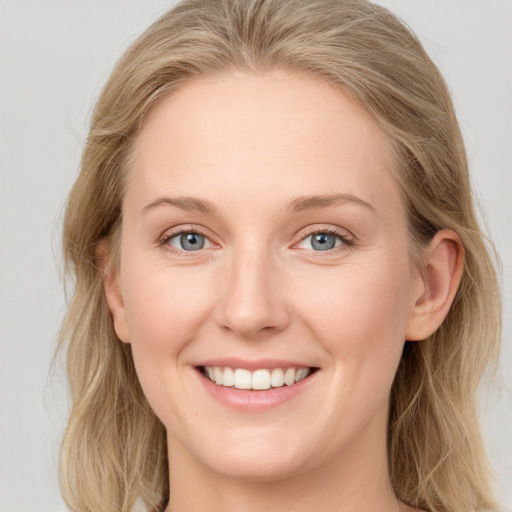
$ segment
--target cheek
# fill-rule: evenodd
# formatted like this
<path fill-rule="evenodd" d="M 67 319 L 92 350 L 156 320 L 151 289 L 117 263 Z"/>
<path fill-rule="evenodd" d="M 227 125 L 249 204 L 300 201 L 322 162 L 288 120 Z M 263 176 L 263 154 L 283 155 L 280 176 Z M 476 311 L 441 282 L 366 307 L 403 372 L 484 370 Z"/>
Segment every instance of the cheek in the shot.
<path fill-rule="evenodd" d="M 150 386 L 170 371 L 180 371 L 181 354 L 184 348 L 196 337 L 207 315 L 211 301 L 209 288 L 202 278 L 191 273 L 172 272 L 161 265 L 151 265 L 132 259 L 122 271 L 122 289 L 133 355 L 137 371 L 143 387 Z"/>
<path fill-rule="evenodd" d="M 123 292 L 133 357 L 138 378 L 146 398 L 154 412 L 168 428 L 175 428 L 180 416 L 177 412 L 190 393 L 185 384 L 187 380 L 185 373 L 188 369 L 183 356 L 187 348 L 197 337 L 208 311 L 208 305 L 211 301 L 207 285 L 199 289 L 200 280 L 204 286 L 204 279 L 169 271 L 159 266 L 137 265 L 137 261 L 132 261 L 125 269 L 123 284 Z"/>
<path fill-rule="evenodd" d="M 324 404 L 319 406 L 318 416 L 333 419 L 327 425 L 329 438 L 334 447 L 364 429 L 368 422 L 377 417 L 386 422 L 391 387 L 402 353 L 408 313 L 409 281 L 408 273 L 404 271 L 409 266 L 399 267 L 390 258 L 385 265 L 379 266 L 376 262 L 366 265 L 347 265 L 343 270 L 339 269 L 326 279 L 317 275 L 316 290 L 321 283 L 322 292 L 305 294 L 305 289 L 311 289 L 311 283 L 303 282 L 305 288 L 296 292 L 308 298 L 302 304 L 301 316 L 315 339 L 319 341 L 328 355 L 327 382 Z"/>
<path fill-rule="evenodd" d="M 409 311 L 410 283 L 408 269 L 408 258 L 390 257 L 373 257 L 355 264 L 348 264 L 327 274 L 311 276 L 303 280 L 301 287 L 295 290 L 295 294 L 305 297 L 301 304 L 301 316 L 335 360 L 342 363 L 348 361 L 354 366 L 360 364 L 369 373 L 377 368 L 394 366 L 399 359 L 405 338 L 405 332 Z"/>
<path fill-rule="evenodd" d="M 177 341 L 190 336 L 203 317 L 207 305 L 210 301 L 210 286 L 204 276 L 190 268 L 172 268 L 161 255 L 146 254 L 143 250 L 138 253 L 136 246 L 131 252 L 127 246 L 125 253 L 131 253 L 129 258 L 122 261 L 121 272 L 122 293 L 124 300 L 132 345 L 148 345 L 168 351 Z"/>

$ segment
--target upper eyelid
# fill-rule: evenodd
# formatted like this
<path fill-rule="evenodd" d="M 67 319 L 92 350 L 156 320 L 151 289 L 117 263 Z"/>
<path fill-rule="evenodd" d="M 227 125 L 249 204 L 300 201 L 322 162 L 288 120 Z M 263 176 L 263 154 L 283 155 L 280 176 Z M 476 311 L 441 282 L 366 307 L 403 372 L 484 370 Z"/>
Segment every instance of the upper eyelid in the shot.
<path fill-rule="evenodd" d="M 178 235 L 185 233 L 196 233 L 201 235 L 207 238 L 211 241 L 212 235 L 208 234 L 209 230 L 199 225 L 191 224 L 186 225 L 181 225 L 166 229 L 159 238 L 159 240 L 172 238 Z"/>
<path fill-rule="evenodd" d="M 356 237 L 348 230 L 344 228 L 334 226 L 320 225 L 314 225 L 302 229 L 297 232 L 296 237 L 300 241 L 309 236 L 316 234 L 322 233 L 326 233 L 333 234 L 341 238 L 346 240 L 355 241 Z"/>

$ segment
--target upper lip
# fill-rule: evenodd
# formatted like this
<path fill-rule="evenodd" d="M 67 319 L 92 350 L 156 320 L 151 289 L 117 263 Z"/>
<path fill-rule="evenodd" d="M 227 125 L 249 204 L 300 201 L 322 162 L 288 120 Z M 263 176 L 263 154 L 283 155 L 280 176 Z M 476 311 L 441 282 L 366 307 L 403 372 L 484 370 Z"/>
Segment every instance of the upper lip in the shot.
<path fill-rule="evenodd" d="M 193 366 L 200 367 L 223 367 L 238 368 L 250 370 L 281 368 L 314 368 L 315 366 L 297 361 L 277 359 L 258 359 L 253 360 L 234 358 L 213 358 L 198 362 Z"/>

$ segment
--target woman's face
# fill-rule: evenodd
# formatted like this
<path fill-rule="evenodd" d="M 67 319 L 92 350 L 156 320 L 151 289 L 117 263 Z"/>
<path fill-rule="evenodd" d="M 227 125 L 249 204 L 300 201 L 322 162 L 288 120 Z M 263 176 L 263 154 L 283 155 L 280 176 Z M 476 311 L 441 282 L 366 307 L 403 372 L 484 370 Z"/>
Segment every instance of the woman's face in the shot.
<path fill-rule="evenodd" d="M 154 411 L 167 428 L 171 463 L 192 463 L 222 474 L 258 479 L 277 478 L 319 467 L 336 458 L 363 461 L 385 451 L 386 423 L 390 389 L 411 321 L 412 309 L 422 290 L 422 278 L 409 261 L 404 203 L 392 173 L 393 158 L 391 141 L 372 119 L 336 88 L 311 78 L 275 71 L 262 74 L 235 73 L 198 79 L 169 96 L 150 113 L 138 138 L 128 174 L 124 200 L 119 268 L 105 285 L 118 337 L 131 344 L 140 383 Z"/>

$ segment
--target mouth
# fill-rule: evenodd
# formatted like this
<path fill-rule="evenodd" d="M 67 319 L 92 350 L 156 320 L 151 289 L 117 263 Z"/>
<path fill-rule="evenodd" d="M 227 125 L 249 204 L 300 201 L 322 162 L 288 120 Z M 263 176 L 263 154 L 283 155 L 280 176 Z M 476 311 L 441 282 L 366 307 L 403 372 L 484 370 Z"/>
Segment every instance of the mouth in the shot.
<path fill-rule="evenodd" d="M 237 368 L 226 366 L 198 366 L 197 370 L 207 379 L 218 386 L 226 387 L 240 390 L 261 391 L 292 386 L 297 383 L 310 377 L 320 368 L 314 367 L 304 367 L 262 368 L 251 370 L 244 368 Z"/>

